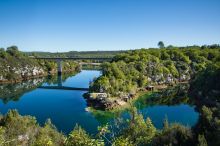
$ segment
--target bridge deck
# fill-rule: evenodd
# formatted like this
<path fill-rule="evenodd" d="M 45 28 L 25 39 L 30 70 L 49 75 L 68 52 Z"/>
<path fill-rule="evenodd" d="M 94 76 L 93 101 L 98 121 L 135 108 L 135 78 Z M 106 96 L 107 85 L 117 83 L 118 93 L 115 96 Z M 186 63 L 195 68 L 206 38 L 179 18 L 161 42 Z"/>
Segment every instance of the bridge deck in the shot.
<path fill-rule="evenodd" d="M 68 57 L 70 58 L 64 57 L 36 57 L 33 59 L 37 59 L 50 60 L 110 60 L 113 58 L 101 57 L 103 58 L 95 57 Z"/>

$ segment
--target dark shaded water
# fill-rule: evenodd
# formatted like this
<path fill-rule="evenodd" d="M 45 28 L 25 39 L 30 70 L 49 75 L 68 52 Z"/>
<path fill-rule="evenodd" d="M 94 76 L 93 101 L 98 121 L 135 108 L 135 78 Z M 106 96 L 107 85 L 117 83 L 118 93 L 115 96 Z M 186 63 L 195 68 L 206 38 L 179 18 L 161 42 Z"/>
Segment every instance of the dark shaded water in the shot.
<path fill-rule="evenodd" d="M 112 120 L 115 115 L 112 113 L 99 111 L 94 113 L 86 112 L 85 109 L 87 106 L 86 102 L 82 95 L 87 91 L 60 90 L 54 89 L 40 89 L 35 87 L 40 86 L 56 86 L 60 85 L 68 87 L 75 87 L 88 88 L 89 82 L 93 80 L 93 78 L 100 76 L 100 71 L 88 70 L 83 70 L 83 71 L 75 75 L 58 79 L 54 77 L 48 79 L 42 78 L 27 81 L 22 83 L 11 85 L 0 85 L 0 111 L 3 115 L 10 109 L 17 109 L 21 115 L 30 115 L 35 116 L 40 124 L 44 123 L 46 119 L 50 118 L 55 126 L 61 131 L 68 133 L 72 130 L 76 123 L 80 124 L 84 128 L 90 133 L 96 133 L 97 125 L 103 124 Z M 191 126 L 195 125 L 198 119 L 198 114 L 195 110 L 195 107 L 191 106 L 187 104 L 181 104 L 172 106 L 162 105 L 144 105 L 138 110 L 141 111 L 145 117 L 149 116 L 152 120 L 154 124 L 157 128 L 161 128 L 163 120 L 167 114 L 167 116 L 170 122 L 179 122 L 185 125 Z M 122 117 L 127 117 L 128 113 L 124 112 Z"/>

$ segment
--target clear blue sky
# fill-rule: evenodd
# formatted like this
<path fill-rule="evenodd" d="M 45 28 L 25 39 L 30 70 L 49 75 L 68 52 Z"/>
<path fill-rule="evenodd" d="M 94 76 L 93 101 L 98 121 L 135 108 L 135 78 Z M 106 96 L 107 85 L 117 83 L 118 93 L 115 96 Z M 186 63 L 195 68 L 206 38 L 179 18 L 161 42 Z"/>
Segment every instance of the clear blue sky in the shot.
<path fill-rule="evenodd" d="M 76 51 L 97 50 L 116 50 L 131 49 L 147 47 L 157 47 L 158 41 L 162 40 L 167 45 L 171 44 L 176 46 L 211 44 L 216 43 L 220 43 L 220 0 L 0 0 L 0 46 L 5 48 L 12 45 L 17 45 L 23 51 L 50 51 L 52 52 L 78 50 Z"/>

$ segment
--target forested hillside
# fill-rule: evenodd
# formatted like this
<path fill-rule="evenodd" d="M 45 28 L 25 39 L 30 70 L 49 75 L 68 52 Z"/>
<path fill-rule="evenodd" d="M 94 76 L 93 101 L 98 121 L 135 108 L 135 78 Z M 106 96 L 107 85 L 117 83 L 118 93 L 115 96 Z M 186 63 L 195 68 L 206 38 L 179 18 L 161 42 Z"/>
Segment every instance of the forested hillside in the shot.
<path fill-rule="evenodd" d="M 216 101 L 220 102 L 220 66 L 220 62 L 215 62 L 215 63 L 209 66 L 203 71 L 199 72 L 194 78 L 195 79 L 191 81 L 191 86 L 190 91 L 191 95 L 204 100 L 209 100 Z M 210 104 L 212 103 L 210 102 L 209 102 Z"/>
<path fill-rule="evenodd" d="M 213 46 L 193 47 L 185 47 L 180 48 L 172 47 L 157 49 L 143 49 L 131 51 L 121 54 L 117 55 L 113 58 L 112 62 L 103 64 L 103 75 L 96 80 L 92 83 L 90 88 L 92 92 L 99 92 L 101 91 L 106 92 L 112 97 L 116 97 L 123 93 L 130 93 L 135 94 L 138 88 L 142 88 L 148 85 L 169 84 L 174 84 L 178 82 L 182 82 L 187 81 L 194 77 L 196 74 L 205 69 L 212 64 L 219 64 L 220 58 L 220 48 L 217 44 Z"/>
<path fill-rule="evenodd" d="M 210 146 L 220 145 L 220 139 L 219 141 L 220 133 L 220 64 L 218 61 L 218 63 L 210 65 L 205 70 L 198 73 L 195 77 L 190 83 L 189 95 L 195 100 L 199 111 L 200 111 L 201 115 L 197 125 L 194 128 L 195 134 L 204 134 L 205 137 L 207 141 Z"/>
<path fill-rule="evenodd" d="M 92 145 L 135 146 L 150 145 L 161 146 L 165 145 L 178 146 L 180 145 L 185 146 L 195 145 L 202 146 L 219 146 L 220 142 L 219 138 L 220 134 L 220 116 L 219 112 L 220 106 L 219 102 L 220 90 L 219 86 L 220 80 L 220 63 L 219 48 L 175 48 L 169 49 L 165 48 L 163 49 L 144 49 L 133 51 L 118 55 L 114 57 L 112 62 L 103 64 L 103 75 L 92 83 L 91 90 L 98 91 L 103 90 L 112 96 L 116 96 L 121 92 L 128 93 L 135 92 L 139 89 L 147 85 L 166 84 L 174 84 L 180 81 L 188 81 L 190 88 L 179 88 L 178 93 L 185 96 L 188 92 L 190 96 L 189 101 L 184 98 L 178 98 L 172 89 L 164 90 L 169 94 L 158 96 L 152 96 L 145 100 L 147 104 L 151 100 L 157 103 L 171 102 L 183 103 L 183 101 L 187 102 L 191 102 L 196 105 L 196 109 L 200 113 L 198 123 L 194 126 L 190 128 L 177 123 L 169 123 L 169 119 L 165 118 L 162 129 L 156 129 L 150 118 L 144 118 L 142 114 L 138 113 L 136 108 L 132 107 L 129 110 L 129 118 L 125 120 L 120 118 L 116 119 L 117 123 L 113 129 L 109 124 L 98 127 L 98 135 L 90 135 L 77 124 L 69 135 L 65 135 L 57 131 L 56 127 L 48 120 L 43 126 L 39 126 L 35 118 L 30 116 L 20 116 L 17 111 L 11 110 L 7 114 L 0 116 L 0 145 L 50 145 L 69 146 Z M 35 64 L 41 67 L 41 63 L 37 62 Z M 2 51 L 8 55 L 6 52 Z M 24 55 L 23 57 L 27 59 Z"/>
<path fill-rule="evenodd" d="M 220 144 L 219 138 L 220 136 L 220 118 L 219 114 L 220 108 L 220 83 L 220 49 L 218 45 L 214 47 L 201 47 L 191 48 L 192 47 L 181 48 L 144 49 L 137 50 L 118 55 L 114 57 L 112 63 L 105 63 L 103 66 L 103 75 L 93 82 L 90 88 L 92 92 L 98 92 L 102 91 L 108 93 L 108 98 L 115 97 L 119 99 L 121 94 L 134 94 L 140 89 L 148 85 L 168 84 L 171 85 L 181 82 L 188 82 L 190 86 L 189 90 L 187 89 L 181 89 L 180 92 L 188 92 L 190 97 L 191 102 L 195 104 L 200 114 L 199 120 L 195 127 L 187 128 L 181 125 L 176 124 L 169 125 L 165 119 L 165 121 L 163 130 L 156 134 L 155 133 L 151 124 L 145 122 L 140 122 L 142 118 L 140 117 L 135 120 L 133 124 L 130 125 L 132 130 L 130 131 L 125 130 L 120 139 L 119 144 L 124 143 L 134 145 L 141 145 L 145 144 L 158 145 L 205 145 L 203 146 L 211 145 L 216 146 Z M 161 97 L 155 97 L 145 101 L 149 104 L 149 100 L 158 101 L 171 101 L 173 96 Z M 153 135 L 149 135 L 141 130 L 146 126 L 151 128 L 150 133 Z"/>

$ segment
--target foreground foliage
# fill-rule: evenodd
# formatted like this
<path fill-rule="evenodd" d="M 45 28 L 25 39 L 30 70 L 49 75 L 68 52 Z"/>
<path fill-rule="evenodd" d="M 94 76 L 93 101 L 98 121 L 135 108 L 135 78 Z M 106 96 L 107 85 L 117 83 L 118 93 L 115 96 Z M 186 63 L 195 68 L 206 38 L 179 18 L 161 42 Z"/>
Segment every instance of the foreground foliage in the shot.
<path fill-rule="evenodd" d="M 58 132 L 54 125 L 48 120 L 43 127 L 38 125 L 35 118 L 30 116 L 20 116 L 16 110 L 12 110 L 8 112 L 5 116 L 1 117 L 0 124 L 0 145 L 7 146 L 27 145 L 40 146 L 73 146 L 93 146 L 95 145 L 100 146 L 104 145 L 104 140 L 107 142 L 105 143 L 117 146 L 128 145 L 128 146 L 153 144 L 155 140 L 155 135 L 158 140 L 162 135 L 161 132 L 156 130 L 149 117 L 145 120 L 141 114 L 139 114 L 135 108 L 131 108 L 131 119 L 128 121 L 126 121 L 126 126 L 120 131 L 120 135 L 116 135 L 110 138 L 105 136 L 106 133 L 110 132 L 106 126 L 100 127 L 98 137 L 92 137 L 83 129 L 79 126 L 77 124 L 71 133 L 67 136 L 63 135 L 64 134 Z M 174 126 L 168 130 L 167 127 L 164 131 L 168 132 L 176 129 L 178 131 L 179 127 L 184 127 L 180 125 L 176 124 L 176 127 Z M 180 139 L 175 135 L 170 135 L 180 143 L 185 139 Z M 184 136 L 186 141 L 188 137 L 187 133 L 179 131 Z"/>
<path fill-rule="evenodd" d="M 201 116 L 198 123 L 195 128 L 195 132 L 198 136 L 198 140 L 201 144 L 202 145 L 220 145 L 220 138 L 219 140 L 220 134 L 220 83 L 220 64 L 218 63 L 217 63 L 210 66 L 205 70 L 197 75 L 194 80 L 191 81 L 191 85 L 189 93 L 190 91 L 191 96 L 195 97 L 195 100 L 198 101 L 198 108 L 201 114 Z"/>

